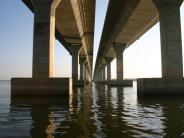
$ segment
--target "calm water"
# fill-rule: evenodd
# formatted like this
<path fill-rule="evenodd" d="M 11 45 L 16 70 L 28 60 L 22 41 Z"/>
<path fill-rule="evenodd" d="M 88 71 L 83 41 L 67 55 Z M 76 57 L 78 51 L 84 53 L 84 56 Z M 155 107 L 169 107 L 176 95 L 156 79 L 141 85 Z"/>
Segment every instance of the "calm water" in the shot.
<path fill-rule="evenodd" d="M 75 89 L 72 97 L 68 98 L 10 98 L 10 81 L 0 81 L 0 137 L 3 138 L 9 137 L 24 138 L 30 137 L 39 138 L 56 138 L 60 137 L 65 138 L 101 138 L 105 137 L 112 138 L 145 138 L 169 137 L 173 138 L 184 137 L 184 97 L 162 98 L 137 99 L 136 92 L 136 82 L 133 88 L 108 88 L 107 86 L 97 85 L 88 86 L 84 88 Z"/>

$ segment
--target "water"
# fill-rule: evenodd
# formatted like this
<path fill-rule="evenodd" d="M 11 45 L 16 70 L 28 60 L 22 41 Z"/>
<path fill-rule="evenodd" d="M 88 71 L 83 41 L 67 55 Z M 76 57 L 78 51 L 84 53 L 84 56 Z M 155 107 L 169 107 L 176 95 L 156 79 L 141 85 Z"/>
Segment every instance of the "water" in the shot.
<path fill-rule="evenodd" d="M 31 137 L 36 138 L 56 138 L 60 137 L 65 138 L 102 138 L 106 137 L 111 138 L 158 138 L 162 137 L 175 138 L 184 137 L 184 97 L 157 98 L 157 97 L 142 99 L 138 99 L 136 95 L 136 83 L 134 83 L 134 87 L 120 88 L 109 88 L 106 86 L 93 84 L 92 86 L 88 86 L 84 88 L 78 88 L 74 90 L 74 94 L 69 98 L 10 98 L 10 81 L 0 81 L 0 138 L 7 138 L 11 137 L 20 138 L 27 138 Z"/>

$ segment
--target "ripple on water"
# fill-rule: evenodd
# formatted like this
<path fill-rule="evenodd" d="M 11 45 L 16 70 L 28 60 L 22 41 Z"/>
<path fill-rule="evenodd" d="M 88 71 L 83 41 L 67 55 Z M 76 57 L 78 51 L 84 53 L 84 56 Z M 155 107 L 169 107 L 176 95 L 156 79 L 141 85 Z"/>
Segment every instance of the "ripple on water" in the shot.
<path fill-rule="evenodd" d="M 10 82 L 0 82 L 0 137 L 60 137 L 73 138 L 71 137 L 88 138 L 92 137 L 97 138 L 110 137 L 108 138 L 135 137 L 141 138 L 177 137 L 183 137 L 184 133 L 184 98 L 181 97 L 176 99 L 173 98 L 169 99 L 150 99 L 138 100 L 136 94 L 136 88 L 112 88 L 101 85 L 94 85 L 83 88 L 74 89 L 73 95 L 69 98 L 59 98 L 61 97 L 53 98 L 22 98 L 10 99 Z"/>

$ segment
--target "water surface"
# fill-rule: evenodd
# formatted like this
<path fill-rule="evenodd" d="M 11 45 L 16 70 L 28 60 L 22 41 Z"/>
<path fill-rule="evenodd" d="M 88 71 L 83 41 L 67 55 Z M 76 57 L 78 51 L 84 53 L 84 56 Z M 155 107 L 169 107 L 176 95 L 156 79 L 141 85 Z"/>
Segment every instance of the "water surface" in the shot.
<path fill-rule="evenodd" d="M 20 138 L 27 138 L 31 137 L 36 138 L 56 138 L 60 137 L 65 138 L 135 138 L 163 138 L 161 137 L 175 138 L 184 137 L 184 97 L 178 97 L 162 98 L 154 97 L 150 98 L 138 99 L 136 95 L 136 84 L 134 81 L 134 87 L 119 88 L 111 87 L 111 88 L 104 85 L 89 85 L 83 88 L 75 88 L 71 97 L 67 98 L 60 97 L 54 98 L 11 98 L 10 93 L 10 81 L 0 81 L 0 138 L 9 138 L 13 137 Z"/>

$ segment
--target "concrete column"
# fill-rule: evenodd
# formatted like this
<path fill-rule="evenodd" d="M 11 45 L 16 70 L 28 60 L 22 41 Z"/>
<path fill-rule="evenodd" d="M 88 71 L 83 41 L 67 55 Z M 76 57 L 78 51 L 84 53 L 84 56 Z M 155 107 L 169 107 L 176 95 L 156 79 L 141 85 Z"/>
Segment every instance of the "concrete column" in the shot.
<path fill-rule="evenodd" d="M 111 61 L 114 59 L 111 57 L 106 57 L 105 59 L 107 63 L 107 81 L 110 81 L 111 79 Z"/>
<path fill-rule="evenodd" d="M 110 81 L 111 79 L 111 62 L 107 64 L 107 81 Z"/>
<path fill-rule="evenodd" d="M 75 45 L 73 46 L 69 46 L 70 52 L 71 50 L 72 60 L 72 78 L 74 82 L 79 80 L 77 79 L 79 78 L 78 75 L 78 70 L 79 56 L 79 51 L 81 47 L 81 45 Z"/>
<path fill-rule="evenodd" d="M 87 73 L 86 69 L 87 71 L 87 63 L 85 63 L 84 66 L 84 78 L 85 82 L 87 79 L 86 75 Z"/>
<path fill-rule="evenodd" d="M 89 72 L 87 64 L 86 67 L 86 81 L 90 81 Z"/>
<path fill-rule="evenodd" d="M 105 81 L 105 67 L 103 67 L 101 71 L 102 71 L 102 81 Z"/>
<path fill-rule="evenodd" d="M 117 65 L 117 80 L 123 80 L 123 51 L 125 50 L 126 46 L 126 44 L 114 44 L 113 47 L 116 54 L 117 60 L 116 67 Z"/>
<path fill-rule="evenodd" d="M 93 53 L 88 53 L 89 65 L 90 69 L 90 73 L 89 74 L 90 78 L 92 78 L 92 73 L 93 61 Z"/>
<path fill-rule="evenodd" d="M 165 78 L 183 78 L 183 70 L 182 51 L 181 33 L 180 14 L 180 7 L 183 1 L 184 0 L 153 0 L 153 1 L 159 12 L 160 20 L 160 24 L 161 44 L 161 50 L 162 70 L 162 77 Z"/>
<path fill-rule="evenodd" d="M 34 23 L 33 50 L 33 78 L 46 78 L 53 77 L 54 73 L 53 60 L 54 42 L 55 30 L 55 8 L 53 5 L 53 0 L 31 0 L 34 6 Z"/>
<path fill-rule="evenodd" d="M 84 81 L 84 65 L 85 57 L 80 57 L 80 61 L 79 59 L 80 63 L 80 80 L 83 81 Z"/>
<path fill-rule="evenodd" d="M 34 23 L 33 50 L 33 68 L 32 75 L 33 73 L 33 78 L 46 78 L 53 77 L 54 75 L 54 59 L 53 54 L 54 50 L 55 30 L 55 10 L 57 6 L 60 2 L 62 0 L 31 0 L 32 4 L 33 2 L 34 10 Z"/>
<path fill-rule="evenodd" d="M 102 79 L 102 75 L 101 71 L 99 71 L 96 73 L 95 80 L 96 81 L 101 81 Z"/>

